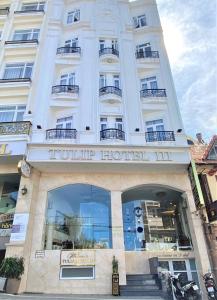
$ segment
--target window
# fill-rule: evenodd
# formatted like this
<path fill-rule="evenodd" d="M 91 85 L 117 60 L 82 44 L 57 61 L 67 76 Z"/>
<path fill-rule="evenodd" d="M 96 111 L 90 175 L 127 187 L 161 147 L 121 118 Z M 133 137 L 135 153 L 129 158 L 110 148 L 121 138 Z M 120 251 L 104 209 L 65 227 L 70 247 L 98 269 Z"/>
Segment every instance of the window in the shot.
<path fill-rule="evenodd" d="M 123 129 L 123 122 L 122 118 L 116 118 L 115 121 L 115 128 L 122 131 Z"/>
<path fill-rule="evenodd" d="M 137 53 L 144 54 L 145 54 L 145 57 L 151 57 L 152 53 L 151 44 L 149 43 L 144 43 L 146 44 L 137 45 L 136 48 Z"/>
<path fill-rule="evenodd" d="M 27 78 L 31 78 L 33 66 L 33 63 L 20 63 L 16 64 L 6 64 L 5 70 L 4 72 L 3 79 L 16 79 Z"/>
<path fill-rule="evenodd" d="M 60 81 L 60 85 L 75 85 L 75 73 L 68 73 L 70 74 L 65 74 L 61 76 Z"/>
<path fill-rule="evenodd" d="M 99 40 L 99 46 L 100 50 L 103 50 L 105 47 L 106 49 L 105 40 Z"/>
<path fill-rule="evenodd" d="M 80 10 L 75 10 L 73 11 L 68 13 L 67 20 L 67 24 L 69 24 L 77 22 L 80 20 Z"/>
<path fill-rule="evenodd" d="M 99 83 L 99 87 L 102 88 L 107 86 L 107 80 L 106 75 L 102 74 L 100 76 Z"/>
<path fill-rule="evenodd" d="M 217 144 L 215 144 L 210 151 L 209 156 L 208 154 L 208 159 L 211 160 L 217 160 Z"/>
<path fill-rule="evenodd" d="M 23 116 L 25 112 L 26 108 L 26 106 L 24 105 L 17 105 L 13 106 L 0 106 L 0 122 L 10 122 L 23 121 Z"/>
<path fill-rule="evenodd" d="M 73 117 L 71 116 L 63 118 L 61 118 L 57 119 L 56 126 L 57 129 L 71 129 L 72 127 Z"/>
<path fill-rule="evenodd" d="M 102 130 L 108 129 L 107 128 L 107 118 L 103 117 L 101 119 L 100 117 L 101 129 Z"/>
<path fill-rule="evenodd" d="M 120 88 L 120 76 L 118 75 L 113 75 L 113 83 L 116 88 Z"/>
<path fill-rule="evenodd" d="M 45 249 L 49 250 L 56 249 L 107 249 L 112 247 L 111 216 L 111 196 L 109 191 L 92 185 L 84 184 L 73 184 L 69 185 L 66 185 L 48 192 L 48 203 L 46 216 L 45 235 Z M 72 269 L 68 275 L 65 272 L 65 276 L 72 276 Z"/>
<path fill-rule="evenodd" d="M 160 131 L 164 131 L 164 128 L 163 119 L 156 119 L 158 120 L 148 121 L 146 122 L 146 126 L 147 132 Z"/>
<path fill-rule="evenodd" d="M 147 25 L 146 18 L 146 16 L 145 15 L 141 15 L 141 16 L 134 17 L 133 19 L 134 23 L 134 27 L 137 28 L 143 27 Z"/>
<path fill-rule="evenodd" d="M 141 80 L 141 89 L 144 90 L 149 89 L 153 90 L 157 90 L 158 88 L 158 86 L 156 76 L 151 77 L 145 78 Z"/>
<path fill-rule="evenodd" d="M 22 6 L 21 10 L 24 11 L 40 10 L 44 10 L 45 4 L 45 2 L 43 1 L 39 1 L 41 2 L 24 3 Z"/>
<path fill-rule="evenodd" d="M 69 40 L 65 41 L 65 47 L 76 47 L 74 48 L 78 47 L 78 38 L 76 38 Z"/>
<path fill-rule="evenodd" d="M 112 40 L 111 43 L 113 49 L 118 50 L 118 41 L 116 40 Z"/>
<path fill-rule="evenodd" d="M 79 267 L 62 267 L 61 270 L 60 275 L 60 279 L 94 279 L 95 276 L 94 267 L 90 266 L 91 267 L 85 266 L 81 266 Z"/>
<path fill-rule="evenodd" d="M 27 30 L 19 30 L 15 31 L 13 37 L 13 41 L 25 40 L 29 40 L 38 39 L 40 30 L 38 29 L 31 29 Z"/>

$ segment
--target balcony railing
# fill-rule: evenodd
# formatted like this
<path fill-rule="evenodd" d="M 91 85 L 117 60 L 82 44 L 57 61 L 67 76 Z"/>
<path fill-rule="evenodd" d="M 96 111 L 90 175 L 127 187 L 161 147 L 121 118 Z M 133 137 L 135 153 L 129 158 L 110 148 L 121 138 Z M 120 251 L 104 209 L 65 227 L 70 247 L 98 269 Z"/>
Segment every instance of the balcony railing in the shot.
<path fill-rule="evenodd" d="M 31 39 L 27 40 L 15 40 L 5 41 L 6 46 L 7 45 L 16 44 L 28 44 L 33 43 L 38 44 L 38 39 Z"/>
<path fill-rule="evenodd" d="M 17 122 L 1 122 L 0 125 L 0 136 L 3 135 L 21 135 L 25 134 L 28 135 L 30 131 L 31 125 L 32 124 L 28 121 L 21 121 Z"/>
<path fill-rule="evenodd" d="M 52 139 L 76 139 L 77 137 L 77 130 L 75 129 L 62 129 L 56 128 L 54 129 L 50 129 L 46 131 L 46 138 L 47 140 Z"/>
<path fill-rule="evenodd" d="M 57 48 L 57 54 L 68 54 L 77 53 L 81 54 L 81 48 L 79 47 L 59 47 L 61 48 Z"/>
<path fill-rule="evenodd" d="M 5 7 L 7 8 L 1 8 L 0 11 L 0 16 L 3 15 L 8 15 L 9 13 L 9 7 Z"/>
<path fill-rule="evenodd" d="M 116 56 L 119 57 L 119 51 L 113 48 L 102 48 L 104 49 L 100 49 L 99 52 L 99 56 L 106 55 L 108 54 L 109 55 L 111 54 Z"/>
<path fill-rule="evenodd" d="M 144 98 L 155 97 L 165 97 L 167 96 L 166 91 L 165 89 L 145 89 L 140 91 L 140 96 Z"/>
<path fill-rule="evenodd" d="M 113 128 L 109 128 L 111 129 L 107 129 L 100 131 L 100 140 L 114 139 L 125 140 L 125 132 L 121 130 Z"/>
<path fill-rule="evenodd" d="M 152 132 L 147 132 L 145 133 L 146 141 L 147 142 L 165 141 L 175 141 L 175 136 L 173 131 L 154 131 Z"/>
<path fill-rule="evenodd" d="M 78 94 L 79 92 L 79 86 L 77 85 L 57 85 L 52 87 L 52 91 L 53 95 L 55 93 L 71 93 Z"/>
<path fill-rule="evenodd" d="M 136 57 L 137 59 L 144 58 L 159 58 L 159 52 L 157 51 L 137 51 L 136 53 Z"/>
<path fill-rule="evenodd" d="M 31 78 L 8 78 L 6 79 L 0 79 L 0 83 L 6 83 L 21 82 L 31 82 Z"/>
<path fill-rule="evenodd" d="M 44 9 L 24 9 L 26 10 L 14 11 L 14 14 L 18 14 L 33 13 L 44 13 Z"/>
<path fill-rule="evenodd" d="M 113 86 L 106 86 L 99 89 L 99 94 L 100 96 L 108 94 L 114 94 L 121 97 L 122 95 L 122 90 L 120 88 Z"/>

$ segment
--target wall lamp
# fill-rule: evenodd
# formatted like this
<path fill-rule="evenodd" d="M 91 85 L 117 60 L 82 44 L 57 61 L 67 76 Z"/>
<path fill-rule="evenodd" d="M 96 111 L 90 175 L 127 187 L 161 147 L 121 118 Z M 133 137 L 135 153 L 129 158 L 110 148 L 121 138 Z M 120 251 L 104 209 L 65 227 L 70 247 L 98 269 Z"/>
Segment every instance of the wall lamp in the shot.
<path fill-rule="evenodd" d="M 182 129 L 178 129 L 177 132 L 177 133 L 181 133 L 182 131 Z"/>
<path fill-rule="evenodd" d="M 37 125 L 37 129 L 42 129 L 41 125 Z"/>
<path fill-rule="evenodd" d="M 26 195 L 28 190 L 27 189 L 25 185 L 24 185 L 22 189 L 21 190 L 22 195 Z"/>

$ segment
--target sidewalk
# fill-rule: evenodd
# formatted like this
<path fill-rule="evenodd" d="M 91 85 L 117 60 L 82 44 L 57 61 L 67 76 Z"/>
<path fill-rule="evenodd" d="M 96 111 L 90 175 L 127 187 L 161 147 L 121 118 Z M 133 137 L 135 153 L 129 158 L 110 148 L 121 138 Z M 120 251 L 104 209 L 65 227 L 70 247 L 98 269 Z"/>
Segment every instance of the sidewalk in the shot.
<path fill-rule="evenodd" d="M 113 299 L 119 300 L 117 299 L 126 300 L 163 300 L 163 298 L 157 297 L 139 297 L 141 296 L 135 297 L 128 297 L 124 296 L 120 297 L 116 296 L 100 295 L 59 295 L 37 294 L 30 294 L 16 295 L 12 295 L 1 293 L 0 294 L 0 299 L 3 300 L 30 300 L 51 300 L 55 299 L 56 300 L 69 300 L 67 299 L 76 300 L 115 300 Z"/>

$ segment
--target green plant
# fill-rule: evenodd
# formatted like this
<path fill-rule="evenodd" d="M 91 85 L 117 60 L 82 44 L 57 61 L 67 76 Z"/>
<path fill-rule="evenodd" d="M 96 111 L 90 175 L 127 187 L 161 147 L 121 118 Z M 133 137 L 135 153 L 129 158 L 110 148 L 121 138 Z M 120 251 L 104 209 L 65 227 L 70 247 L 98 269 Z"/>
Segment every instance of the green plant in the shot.
<path fill-rule="evenodd" d="M 116 256 L 113 256 L 112 265 L 112 270 L 113 274 L 117 274 L 118 272 L 118 260 L 114 257 Z"/>
<path fill-rule="evenodd" d="M 17 279 L 19 280 L 21 276 L 24 272 L 24 258 L 22 257 L 8 257 L 4 259 L 0 267 L 0 276 L 13 279 Z"/>

